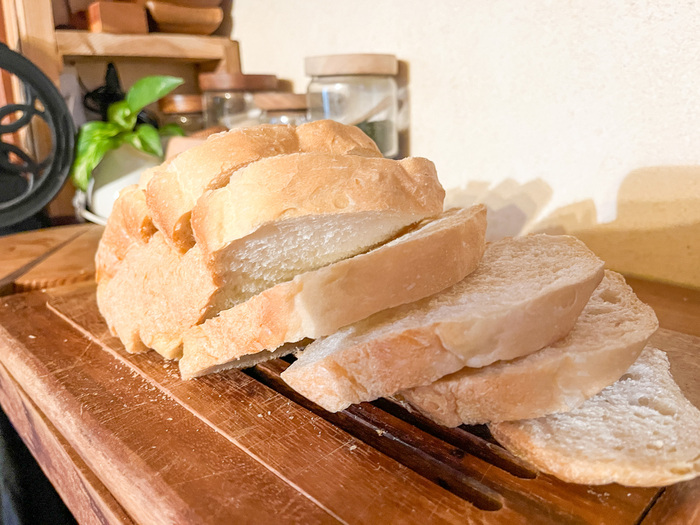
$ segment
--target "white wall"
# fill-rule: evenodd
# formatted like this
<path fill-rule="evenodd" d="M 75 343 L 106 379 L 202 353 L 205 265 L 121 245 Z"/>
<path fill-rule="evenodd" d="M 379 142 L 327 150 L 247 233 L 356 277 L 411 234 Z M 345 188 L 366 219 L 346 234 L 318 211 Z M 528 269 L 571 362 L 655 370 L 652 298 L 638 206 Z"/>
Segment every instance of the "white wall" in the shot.
<path fill-rule="evenodd" d="M 451 0 L 430 2 L 425 0 L 234 0 L 233 38 L 239 40 L 244 73 L 271 73 L 293 80 L 297 91 L 305 91 L 307 81 L 303 71 L 303 58 L 308 55 L 356 52 L 390 52 L 409 63 L 411 103 L 411 155 L 426 156 L 436 163 L 443 186 L 456 187 L 473 180 L 496 182 L 511 178 L 521 183 L 541 178 L 553 189 L 553 197 L 545 211 L 593 197 L 601 220 L 613 220 L 618 187 L 630 171 L 646 166 L 700 164 L 700 3 L 676 0 L 505 1 Z"/>

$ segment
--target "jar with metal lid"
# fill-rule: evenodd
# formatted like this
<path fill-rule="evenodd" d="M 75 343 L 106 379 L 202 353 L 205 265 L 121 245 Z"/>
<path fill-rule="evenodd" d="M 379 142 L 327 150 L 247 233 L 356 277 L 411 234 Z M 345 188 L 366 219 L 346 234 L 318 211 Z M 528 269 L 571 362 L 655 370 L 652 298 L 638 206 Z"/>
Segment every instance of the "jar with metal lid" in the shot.
<path fill-rule="evenodd" d="M 261 109 L 260 123 L 300 125 L 308 121 L 307 110 L 307 98 L 305 94 L 283 93 L 260 93 L 254 95 L 254 104 Z"/>
<path fill-rule="evenodd" d="M 204 129 L 203 106 L 201 95 L 195 94 L 177 94 L 173 95 L 168 95 L 159 100 L 159 109 L 163 115 L 162 124 L 168 124 L 173 123 L 179 125 L 187 135 Z"/>
<path fill-rule="evenodd" d="M 397 86 L 395 77 L 398 72 L 398 61 L 394 55 L 376 54 L 351 54 L 308 57 L 305 60 L 305 70 L 307 75 L 312 77 L 307 91 L 310 120 L 331 119 L 349 125 L 356 125 L 375 141 L 380 150 L 385 157 L 395 157 L 399 151 L 397 120 L 398 107 Z"/>
<path fill-rule="evenodd" d="M 259 123 L 260 109 L 254 104 L 253 93 L 260 91 L 273 91 L 277 89 L 277 78 L 273 75 L 249 75 L 237 73 L 229 73 L 215 72 L 199 74 L 199 86 L 203 93 L 205 124 L 208 127 L 220 125 L 230 129 L 255 125 Z"/>

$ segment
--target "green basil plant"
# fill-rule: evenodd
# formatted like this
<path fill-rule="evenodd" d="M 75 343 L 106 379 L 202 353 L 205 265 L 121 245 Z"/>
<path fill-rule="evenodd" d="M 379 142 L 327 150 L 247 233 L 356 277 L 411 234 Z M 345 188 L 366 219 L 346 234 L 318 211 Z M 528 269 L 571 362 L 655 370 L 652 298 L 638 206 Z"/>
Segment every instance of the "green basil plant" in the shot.
<path fill-rule="evenodd" d="M 184 135 L 183 130 L 175 124 L 166 125 L 158 129 L 149 124 L 137 124 L 137 116 L 142 109 L 166 95 L 183 83 L 183 79 L 169 76 L 148 76 L 137 81 L 127 92 L 125 99 L 109 105 L 107 121 L 92 121 L 81 126 L 76 143 L 76 154 L 71 170 L 71 176 L 74 186 L 83 191 L 87 191 L 88 183 L 94 169 L 108 152 L 126 143 L 143 152 L 162 158 L 163 154 L 160 136 Z"/>

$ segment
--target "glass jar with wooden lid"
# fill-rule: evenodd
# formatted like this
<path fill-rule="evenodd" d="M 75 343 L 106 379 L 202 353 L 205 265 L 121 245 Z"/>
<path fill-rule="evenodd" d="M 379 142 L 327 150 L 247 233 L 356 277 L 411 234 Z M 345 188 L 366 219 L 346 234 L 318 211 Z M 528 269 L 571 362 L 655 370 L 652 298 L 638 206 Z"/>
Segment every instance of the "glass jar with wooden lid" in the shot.
<path fill-rule="evenodd" d="M 380 54 L 350 54 L 307 57 L 305 61 L 305 70 L 307 75 L 312 77 L 307 90 L 310 120 L 331 119 L 345 124 L 358 126 L 375 141 L 384 156 L 393 157 L 399 153 L 397 122 L 398 106 L 396 76 L 398 72 L 398 60 L 394 55 Z"/>
<path fill-rule="evenodd" d="M 168 124 L 173 123 L 179 125 L 187 135 L 204 129 L 203 104 L 201 95 L 197 94 L 175 94 L 173 95 L 168 95 L 159 100 L 159 108 L 163 116 L 162 120 L 163 124 Z"/>
<path fill-rule="evenodd" d="M 283 93 L 260 93 L 254 95 L 254 102 L 257 107 L 261 109 L 260 123 L 299 125 L 308 121 L 307 110 L 307 98 L 305 94 Z"/>
<path fill-rule="evenodd" d="M 260 109 L 254 104 L 253 97 L 254 92 L 275 91 L 278 83 L 275 75 L 251 75 L 236 73 L 215 72 L 213 73 L 200 73 L 199 78 L 199 86 L 203 93 L 205 124 L 208 127 L 220 125 L 230 129 L 255 125 L 259 123 Z"/>

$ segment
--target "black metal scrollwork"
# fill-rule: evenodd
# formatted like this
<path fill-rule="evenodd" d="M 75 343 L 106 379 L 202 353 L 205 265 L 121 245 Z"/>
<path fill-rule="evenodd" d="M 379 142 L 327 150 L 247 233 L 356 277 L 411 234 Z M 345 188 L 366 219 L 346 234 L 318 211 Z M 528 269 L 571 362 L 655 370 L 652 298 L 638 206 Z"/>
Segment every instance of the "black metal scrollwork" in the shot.
<path fill-rule="evenodd" d="M 35 66 L 23 56 L 11 50 L 5 44 L 0 44 L 0 67 L 19 78 L 25 90 L 24 102 L 6 105 L 0 109 L 0 227 L 18 222 L 38 212 L 57 194 L 67 179 L 73 157 L 75 130 L 71 116 L 62 97 L 52 82 Z M 36 159 L 16 145 L 6 140 L 8 134 L 17 133 L 36 119 L 42 119 L 50 132 L 52 144 L 50 152 L 42 159 Z"/>

